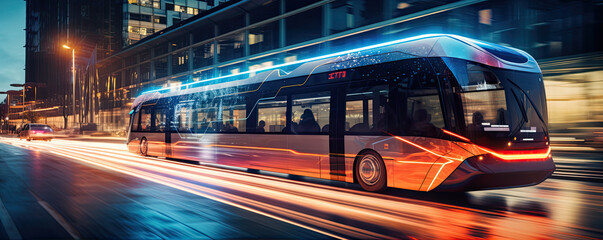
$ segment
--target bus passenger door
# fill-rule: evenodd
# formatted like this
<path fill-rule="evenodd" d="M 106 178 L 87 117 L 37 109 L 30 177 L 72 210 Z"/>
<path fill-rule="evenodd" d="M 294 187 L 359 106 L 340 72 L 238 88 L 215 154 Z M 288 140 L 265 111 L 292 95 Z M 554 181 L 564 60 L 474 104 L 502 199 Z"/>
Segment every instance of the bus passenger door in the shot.
<path fill-rule="evenodd" d="M 151 125 L 150 133 L 147 134 L 146 137 L 148 141 L 148 155 L 161 157 L 165 157 L 165 132 L 167 131 L 166 126 L 166 122 L 167 108 L 154 105 L 152 108 Z"/>
<path fill-rule="evenodd" d="M 171 139 L 171 135 L 175 126 L 173 120 L 174 122 L 174 108 L 172 107 L 167 107 L 165 110 L 167 114 L 165 120 L 166 127 L 165 128 L 165 157 L 173 157 Z"/>
<path fill-rule="evenodd" d="M 340 87 L 331 92 L 331 103 L 329 123 L 329 150 L 328 169 L 323 168 L 327 162 L 321 163 L 321 178 L 341 181 L 345 181 L 346 176 L 345 172 L 345 150 L 344 148 L 345 144 L 344 140 L 345 122 L 345 102 L 346 98 L 345 93 L 345 89 Z"/>
<path fill-rule="evenodd" d="M 325 162 L 329 161 L 329 132 L 330 105 L 331 91 L 317 91 L 307 90 L 305 94 L 290 95 L 290 108 L 288 116 L 290 116 L 289 133 L 287 139 L 288 158 L 287 163 L 290 174 L 300 175 L 321 178 L 321 165 Z"/>

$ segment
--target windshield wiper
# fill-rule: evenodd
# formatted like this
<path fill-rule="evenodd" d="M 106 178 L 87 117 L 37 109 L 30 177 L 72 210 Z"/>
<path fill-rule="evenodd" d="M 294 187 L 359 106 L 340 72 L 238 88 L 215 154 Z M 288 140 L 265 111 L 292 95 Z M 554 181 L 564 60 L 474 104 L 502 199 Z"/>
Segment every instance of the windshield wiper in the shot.
<path fill-rule="evenodd" d="M 543 124 L 546 124 L 544 120 L 544 119 L 539 111 L 539 110 L 535 105 L 533 101 L 532 101 L 530 97 L 524 90 L 511 80 L 508 77 L 507 80 L 522 92 L 526 97 L 532 106 L 536 113 L 539 118 Z"/>
<path fill-rule="evenodd" d="M 521 112 L 522 116 L 522 123 L 517 125 L 510 134 L 509 136 L 514 136 L 521 128 L 524 124 L 528 122 L 527 113 L 523 105 L 523 102 L 521 101 L 520 100 L 513 89 L 511 87 L 511 92 L 514 97 L 519 108 Z"/>
<path fill-rule="evenodd" d="M 517 96 L 514 90 L 512 89 L 511 88 L 511 93 L 512 93 L 518 105 L 520 110 L 521 110 L 522 116 L 524 122 L 528 122 L 527 112 L 526 111 L 523 105 L 523 101 L 520 101 L 520 100 Z"/>

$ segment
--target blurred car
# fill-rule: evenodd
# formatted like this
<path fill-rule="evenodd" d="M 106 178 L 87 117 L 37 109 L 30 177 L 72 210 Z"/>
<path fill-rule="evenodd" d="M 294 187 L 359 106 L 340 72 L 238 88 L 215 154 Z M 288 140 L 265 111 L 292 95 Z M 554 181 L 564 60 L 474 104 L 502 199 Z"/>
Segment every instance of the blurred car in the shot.
<path fill-rule="evenodd" d="M 51 141 L 53 139 L 54 133 L 53 129 L 49 126 L 44 124 L 30 123 L 24 125 L 19 132 L 19 139 L 26 139 L 27 141 L 31 141 L 32 139 L 39 140 Z"/>

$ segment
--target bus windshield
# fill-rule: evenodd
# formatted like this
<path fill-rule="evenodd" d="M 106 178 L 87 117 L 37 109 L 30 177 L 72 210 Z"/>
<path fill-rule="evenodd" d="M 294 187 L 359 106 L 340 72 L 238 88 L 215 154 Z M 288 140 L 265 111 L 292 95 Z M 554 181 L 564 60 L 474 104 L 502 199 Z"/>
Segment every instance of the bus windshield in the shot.
<path fill-rule="evenodd" d="M 465 130 L 465 135 L 470 138 L 472 142 L 495 149 L 517 149 L 541 147 L 547 142 L 547 114 L 545 93 L 541 74 L 494 68 L 457 59 L 444 59 L 456 78 L 460 89 L 460 98 L 462 102 Z"/>

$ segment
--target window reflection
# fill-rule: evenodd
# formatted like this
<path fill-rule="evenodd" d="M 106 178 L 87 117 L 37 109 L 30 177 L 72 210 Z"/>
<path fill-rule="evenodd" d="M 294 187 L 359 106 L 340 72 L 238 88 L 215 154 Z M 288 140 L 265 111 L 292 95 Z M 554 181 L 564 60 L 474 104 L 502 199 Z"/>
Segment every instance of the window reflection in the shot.
<path fill-rule="evenodd" d="M 181 51 L 172 55 L 172 73 L 174 74 L 186 71 L 188 70 L 188 61 L 189 63 L 188 51 Z"/>
<path fill-rule="evenodd" d="M 211 43 L 209 44 L 205 44 L 198 47 L 193 48 L 193 54 L 194 58 L 193 61 L 194 68 L 199 68 L 212 65 L 213 64 L 214 50 L 214 45 L 215 44 Z"/>
<path fill-rule="evenodd" d="M 222 38 L 218 40 L 218 58 L 220 62 L 224 62 L 230 60 L 238 58 L 243 57 L 244 53 L 244 47 L 243 49 L 244 41 L 244 32 L 240 32 L 235 34 Z"/>
<path fill-rule="evenodd" d="M 192 123 L 192 104 L 178 104 L 175 108 L 175 115 L 176 113 L 175 122 L 177 127 L 176 127 L 179 132 L 189 132 L 191 131 Z"/>
<path fill-rule="evenodd" d="M 286 23 L 287 29 L 295 29 L 295 31 L 286 31 L 286 44 L 290 45 L 303 42 L 321 37 L 322 35 L 322 8 L 315 8 L 286 18 Z"/>
<path fill-rule="evenodd" d="M 155 78 L 160 78 L 164 77 L 168 75 L 168 68 L 167 57 L 163 57 L 156 60 L 155 61 Z"/>
<path fill-rule="evenodd" d="M 469 91 L 495 89 L 502 88 L 500 82 L 493 71 L 483 66 L 467 63 L 467 79 L 461 79 L 460 83 L 464 91 Z"/>
<path fill-rule="evenodd" d="M 194 111 L 195 111 L 194 118 L 195 116 L 194 131 L 198 133 L 206 133 L 217 132 L 221 128 L 220 124 L 218 120 L 218 115 L 220 103 L 215 101 L 210 101 L 203 104 L 197 105 Z"/>
<path fill-rule="evenodd" d="M 249 30 L 248 40 L 251 54 L 255 54 L 274 49 L 278 47 L 278 22 L 273 22 L 268 24 L 255 28 Z"/>

